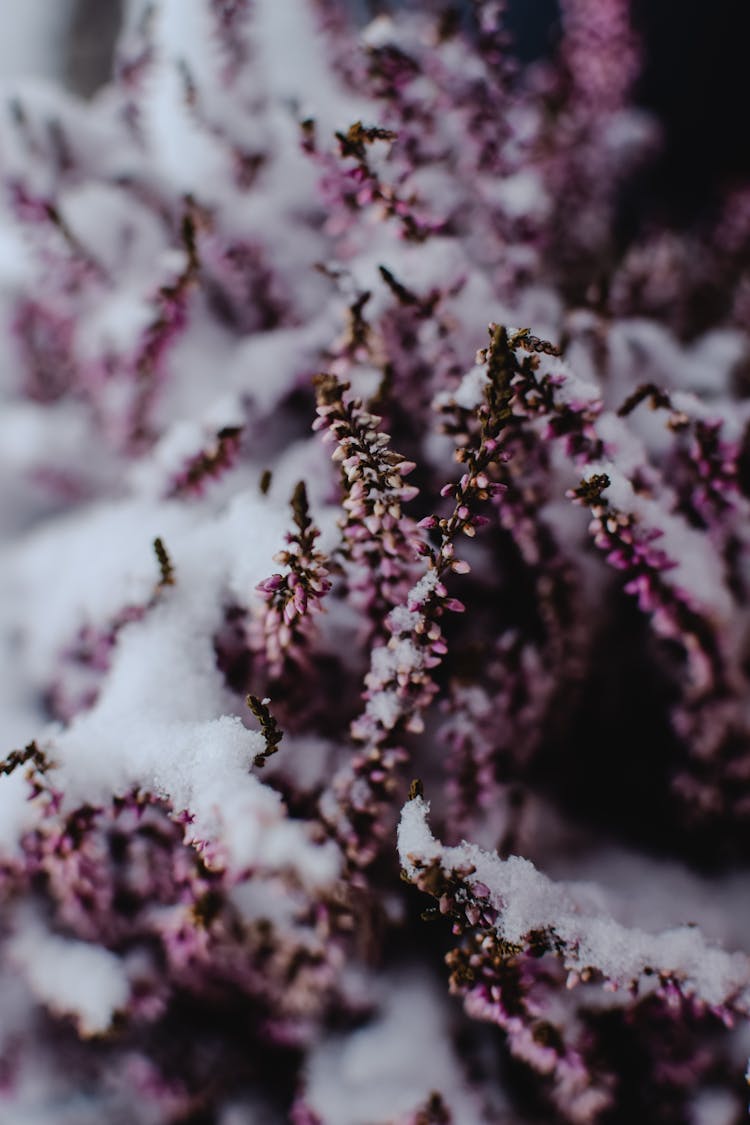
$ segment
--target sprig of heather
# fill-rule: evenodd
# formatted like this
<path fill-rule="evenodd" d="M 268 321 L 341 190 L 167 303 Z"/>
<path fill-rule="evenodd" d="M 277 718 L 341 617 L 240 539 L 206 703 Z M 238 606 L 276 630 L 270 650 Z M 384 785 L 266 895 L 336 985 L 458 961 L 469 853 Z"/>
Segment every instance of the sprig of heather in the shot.
<path fill-rule="evenodd" d="M 303 122 L 302 146 L 323 168 L 321 189 L 330 206 L 338 213 L 335 224 L 331 224 L 333 234 L 343 234 L 352 224 L 362 207 L 375 207 L 382 219 L 398 222 L 400 233 L 405 240 L 420 244 L 443 228 L 444 220 L 428 215 L 415 192 L 404 195 L 396 185 L 385 180 L 374 167 L 368 153 L 369 148 L 377 142 L 391 143 L 396 140 L 396 133 L 381 126 L 366 126 L 360 121 L 353 122 L 346 132 L 337 132 L 338 155 L 319 151 L 314 120 Z"/>
<path fill-rule="evenodd" d="M 395 606 L 384 621 L 389 636 L 388 643 L 373 650 L 370 669 L 365 679 L 365 709 L 350 727 L 353 740 L 361 745 L 351 764 L 335 778 L 331 792 L 323 796 L 322 813 L 354 868 L 365 868 L 373 861 L 389 828 L 388 816 L 397 784 L 397 770 L 408 756 L 402 744 L 405 736 L 424 730 L 424 715 L 438 690 L 433 675 L 448 651 L 439 620 L 447 612 L 463 612 L 465 606 L 448 592 L 445 582 L 450 574 L 468 574 L 471 565 L 456 556 L 456 544 L 462 534 L 472 539 L 486 520 L 475 511 L 477 505 L 494 497 L 502 487 L 489 481 L 488 469 L 501 452 L 499 439 L 510 417 L 511 379 L 510 353 L 506 329 L 493 325 L 488 358 L 488 377 L 483 401 L 478 408 L 478 440 L 473 448 L 460 447 L 455 455 L 465 468 L 458 483 L 444 486 L 442 494 L 453 498 L 453 511 L 446 517 L 428 517 L 421 522 L 421 528 L 438 533 L 436 546 L 418 540 L 418 551 L 427 561 L 427 569 L 399 606 Z"/>
<path fill-rule="evenodd" d="M 423 800 L 420 783 L 414 783 L 399 826 L 399 849 L 403 879 L 437 901 L 423 916 L 426 921 L 445 917 L 460 942 L 447 956 L 451 991 L 462 997 L 469 1015 L 496 1024 L 506 1033 L 510 1052 L 544 1077 L 549 1097 L 567 1120 L 578 1125 L 595 1121 L 616 1097 L 613 1072 L 618 1059 L 609 1059 L 586 1010 L 609 1008 L 636 1024 L 643 1016 L 647 1024 L 659 1018 L 705 1032 L 710 1027 L 731 1026 L 736 1016 L 746 1017 L 750 1009 L 750 962 L 746 956 L 712 948 L 693 926 L 654 935 L 623 926 L 580 897 L 580 891 L 548 879 L 527 860 L 513 855 L 507 861 L 467 843 L 448 848 L 434 838 L 428 824 L 429 804 Z"/>
<path fill-rule="evenodd" d="M 333 995 L 337 952 L 327 944 L 328 907 L 298 887 L 296 906 L 288 925 L 278 927 L 264 919 L 245 918 L 234 904 L 233 891 L 251 877 L 256 892 L 263 886 L 272 896 L 277 893 L 274 869 L 230 874 L 218 864 L 208 865 L 198 851 L 184 842 L 185 824 L 152 794 L 128 793 L 102 808 L 83 806 L 62 815 L 51 815 L 24 839 L 24 867 L 18 877 L 44 887 L 47 905 L 57 933 L 106 946 L 118 955 L 137 948 L 142 952 L 127 1006 L 120 1014 L 121 1025 L 155 1026 L 155 1035 L 171 1003 L 188 996 L 195 1007 L 192 1036 L 201 1041 L 203 1015 L 222 998 L 241 998 L 261 1011 L 264 1033 L 281 1045 L 304 1043 Z M 199 1091 L 210 1080 L 197 1074 L 193 1077 Z"/>
<path fill-rule="evenodd" d="M 641 384 L 623 403 L 617 412 L 619 417 L 626 417 L 644 402 L 648 402 L 652 410 L 664 410 L 667 414 L 666 425 L 675 437 L 666 471 L 677 492 L 678 508 L 693 526 L 707 530 L 728 557 L 739 550 L 737 520 L 743 516 L 737 509 L 745 506 L 740 494 L 739 473 L 740 444 L 724 436 L 725 420 L 720 417 L 705 416 L 705 410 L 695 413 L 700 404 L 684 394 L 676 396 L 653 384 Z"/>
<path fill-rule="evenodd" d="M 44 285 L 20 297 L 16 306 L 13 328 L 19 343 L 24 366 L 26 394 L 39 403 L 58 401 L 71 392 L 83 390 L 80 366 L 75 357 L 76 306 L 83 295 L 87 296 L 110 281 L 94 255 L 75 235 L 58 202 L 52 194 L 40 195 L 18 181 L 10 187 L 10 206 L 35 253 L 39 267 L 44 273 Z"/>
<path fill-rule="evenodd" d="M 504 486 L 498 512 L 502 525 L 511 534 L 526 565 L 535 568 L 549 563 L 554 547 L 544 539 L 548 536 L 539 513 L 545 502 L 554 497 L 557 486 L 550 453 L 550 442 L 560 442 L 565 456 L 577 464 L 586 464 L 603 456 L 604 445 L 596 429 L 596 422 L 601 410 L 601 401 L 587 393 L 570 393 L 565 373 L 554 370 L 553 361 L 560 357 L 560 350 L 552 344 L 520 329 L 507 339 L 505 360 L 508 370 L 508 413 L 503 440 L 503 455 L 493 466 L 494 478 Z M 440 393 L 433 404 L 441 414 L 444 430 L 463 447 L 476 441 L 477 423 L 473 404 L 488 379 L 492 378 L 488 351 L 480 350 L 475 368 L 467 374 L 456 391 Z"/>
<path fill-rule="evenodd" d="M 286 534 L 287 547 L 276 554 L 274 560 L 287 568 L 284 574 L 275 573 L 255 587 L 263 597 L 266 606 L 251 624 L 251 646 L 263 653 L 271 679 L 276 679 L 292 667 L 307 667 L 309 663 L 307 651 L 310 639 L 312 615 L 321 612 L 323 599 L 331 587 L 327 557 L 315 544 L 321 533 L 310 517 L 306 486 L 301 480 L 295 488 L 291 502 L 295 530 Z"/>
<path fill-rule="evenodd" d="M 242 426 L 224 426 L 217 432 L 213 441 L 190 458 L 173 480 L 167 495 L 172 498 L 190 495 L 201 496 L 210 482 L 219 479 L 235 465 L 239 455 L 243 431 Z"/>
<path fill-rule="evenodd" d="M 357 186 L 354 198 L 357 206 L 374 205 L 378 207 L 383 218 L 397 220 L 403 238 L 409 241 L 420 243 L 443 228 L 443 221 L 427 214 L 416 193 L 404 196 L 395 185 L 387 182 L 374 170 L 367 156 L 367 148 L 376 140 L 394 141 L 397 135 L 393 131 L 379 127 L 364 127 L 359 121 L 352 124 L 345 134 L 336 133 L 341 158 L 354 160 L 354 167 L 346 171 L 345 177 Z"/>
<path fill-rule="evenodd" d="M 316 379 L 317 416 L 313 429 L 324 431 L 323 440 L 335 445 L 331 457 L 340 467 L 343 493 L 342 504 L 344 515 L 340 522 L 342 541 L 340 549 L 350 573 L 349 584 L 353 602 L 366 616 L 373 636 L 381 636 L 386 616 L 393 607 L 402 603 L 414 579 L 415 559 L 423 544 L 423 537 L 413 519 L 404 513 L 403 507 L 417 496 L 417 488 L 404 483 L 404 478 L 417 466 L 389 448 L 390 435 L 379 429 L 381 419 L 366 409 L 361 400 L 349 395 L 349 385 L 331 374 L 321 374 Z"/>
<path fill-rule="evenodd" d="M 678 565 L 658 544 L 665 534 L 660 528 L 647 526 L 635 513 L 623 510 L 610 502 L 605 494 L 612 484 L 607 473 L 595 473 L 567 493 L 572 502 L 590 507 L 593 518 L 588 527 L 596 547 L 604 553 L 608 563 L 624 574 L 624 591 L 636 597 L 640 609 L 648 615 L 653 627 L 658 634 L 677 643 L 684 651 L 690 669 L 694 699 L 710 693 L 723 693 L 728 687 L 726 664 L 713 627 L 706 617 L 693 603 L 688 593 L 664 576 Z"/>
<path fill-rule="evenodd" d="M 548 359 L 542 367 L 540 357 L 558 357 L 559 349 L 523 331 L 513 336 L 510 358 L 512 391 L 510 401 L 511 422 L 504 441 L 506 457 L 497 463 L 504 488 L 499 516 L 517 543 L 527 566 L 545 573 L 547 581 L 554 570 L 553 545 L 544 543 L 544 524 L 538 509 L 554 495 L 547 442 L 559 442 L 565 455 L 574 466 L 590 467 L 590 476 L 566 495 L 576 503 L 591 505 L 595 518 L 589 527 L 596 546 L 605 552 L 608 563 L 626 574 L 625 592 L 638 596 L 640 606 L 660 634 L 678 640 L 682 636 L 698 687 L 710 683 L 719 692 L 728 684 L 715 628 L 702 611 L 695 595 L 664 576 L 678 565 L 657 543 L 666 533 L 655 521 L 665 515 L 662 504 L 670 498 L 668 489 L 657 499 L 644 499 L 641 506 L 652 514 L 650 524 L 637 514 L 637 466 L 628 464 L 626 474 L 617 465 L 617 446 L 626 436 L 608 423 L 607 430 L 615 442 L 604 443 L 601 401 L 560 365 L 559 373 Z M 441 396 L 439 404 L 453 420 L 448 432 L 463 433 L 462 441 L 472 440 L 466 432 L 467 410 L 458 411 L 450 396 Z M 623 495 L 631 496 L 633 511 L 614 510 L 603 496 L 613 475 L 622 482 Z M 625 402 L 620 415 L 625 415 L 644 398 L 657 394 L 657 405 L 667 405 L 669 397 L 649 386 Z M 686 415 L 670 406 L 672 425 L 678 431 L 688 423 Z M 683 531 L 684 520 L 673 517 L 672 533 Z M 722 474 L 729 472 L 727 457 L 722 457 Z M 716 485 L 733 493 L 734 484 Z M 657 484 L 658 471 L 650 470 Z"/>
<path fill-rule="evenodd" d="M 503 486 L 490 480 L 487 470 L 503 454 L 499 440 L 510 418 L 511 374 L 507 331 L 502 327 L 492 325 L 492 342 L 488 351 L 488 377 L 483 401 L 477 409 L 478 433 L 475 447 L 458 447 L 455 457 L 465 468 L 460 480 L 444 486 L 440 494 L 453 500 L 452 512 L 446 517 L 428 516 L 420 522 L 419 528 L 438 534 L 436 546 L 418 540 L 417 550 L 427 561 L 427 570 L 405 599 L 405 605 L 396 606 L 385 622 L 391 635 L 386 650 L 397 653 L 400 640 L 414 639 L 424 663 L 418 662 L 414 677 L 408 666 L 408 651 L 402 649 L 405 666 L 375 652 L 371 670 L 366 679 L 366 710 L 352 729 L 359 740 L 386 741 L 396 722 L 405 722 L 408 729 L 422 730 L 421 713 L 437 689 L 422 672 L 438 665 L 447 651 L 438 620 L 445 611 L 462 612 L 465 607 L 457 598 L 449 596 L 445 581 L 451 573 L 468 574 L 471 564 L 456 556 L 456 545 L 461 535 L 471 538 L 489 521 L 475 510 L 478 505 L 503 493 Z M 382 704 L 395 692 L 398 705 L 393 717 Z"/>
<path fill-rule="evenodd" d="M 739 491 L 738 468 L 739 447 L 737 442 L 724 440 L 722 436 L 723 424 L 722 419 L 708 420 L 695 419 L 689 447 L 680 459 L 692 487 L 685 499 L 685 506 L 688 517 L 709 528 L 727 527 L 726 515 L 737 505 Z"/>
<path fill-rule="evenodd" d="M 9 775 L 22 766 L 30 764 L 30 773 L 37 771 L 43 774 L 48 768 L 49 764 L 43 751 L 39 749 L 36 741 L 32 741 L 21 750 L 12 750 L 0 763 L 0 774 Z"/>
<path fill-rule="evenodd" d="M 519 631 L 507 624 L 498 643 L 488 652 L 465 690 L 458 677 L 446 706 L 450 717 L 442 729 L 451 749 L 448 768 L 452 815 L 458 825 L 481 814 L 481 805 L 505 804 L 539 745 L 546 717 L 555 711 L 557 722 L 573 703 L 584 672 L 593 634 L 584 611 L 579 569 L 546 516 L 545 506 L 556 497 L 559 487 L 552 443 L 561 444 L 566 457 L 584 462 L 604 449 L 595 427 L 601 404 L 583 397 L 559 395 L 566 379 L 553 366 L 560 354 L 558 348 L 522 329 L 506 337 L 505 355 L 508 389 L 507 417 L 502 436 L 502 452 L 487 470 L 495 487 L 493 505 L 506 538 L 505 551 L 523 566 L 526 605 L 521 615 L 534 626 Z M 474 403 L 492 377 L 490 352 L 481 350 L 476 365 L 453 391 L 440 393 L 433 404 L 441 416 L 443 429 L 466 450 L 479 436 Z M 485 708 L 486 692 L 494 702 Z M 509 823 L 518 819 L 509 813 Z"/>
<path fill-rule="evenodd" d="M 160 576 L 157 590 L 174 585 L 176 580 L 175 573 L 175 569 L 166 547 L 161 537 L 156 537 L 153 543 L 154 552 L 156 557 L 159 568 Z"/>
<path fill-rule="evenodd" d="M 259 724 L 265 741 L 265 749 L 254 757 L 254 764 L 256 768 L 263 768 L 267 759 L 277 752 L 284 735 L 275 718 L 271 713 L 268 706 L 270 699 L 266 698 L 262 700 L 249 693 L 246 702 Z"/>
<path fill-rule="evenodd" d="M 723 620 L 740 574 L 737 563 L 743 552 L 740 511 L 744 503 L 737 485 L 737 448 L 721 440 L 717 427 L 692 411 L 690 395 L 673 399 L 650 383 L 637 390 L 623 405 L 619 416 L 626 417 L 642 400 L 669 411 L 668 423 L 679 441 L 690 437 L 690 446 L 672 453 L 682 470 L 670 474 L 676 490 L 665 482 L 668 465 L 658 470 L 632 436 L 612 415 L 603 413 L 600 399 L 556 361 L 557 349 L 523 332 L 513 337 L 511 422 L 504 436 L 505 459 L 496 463 L 496 479 L 506 485 L 497 514 L 521 553 L 528 576 L 537 584 L 536 609 L 544 627 L 543 659 L 557 681 L 556 701 L 570 699 L 569 687 L 582 679 L 594 635 L 585 613 L 575 567 L 561 553 L 544 517 L 544 504 L 560 495 L 560 470 L 551 457 L 552 444 L 560 446 L 568 464 L 588 469 L 587 479 L 566 493 L 575 503 L 594 505 L 590 532 L 611 567 L 622 574 L 624 592 L 636 598 L 653 631 L 681 651 L 689 675 L 679 671 L 679 689 L 670 713 L 675 731 L 689 750 L 690 766 L 675 782 L 690 813 L 715 819 L 719 810 L 746 807 L 746 783 L 726 786 L 729 776 L 741 781 L 744 755 L 740 748 L 746 726 L 743 710 L 746 678 L 734 640 L 716 621 L 716 607 Z M 706 565 L 724 559 L 729 589 L 711 588 L 694 568 L 686 571 L 680 552 L 709 547 L 696 541 L 694 528 L 702 526 L 701 511 L 710 523 L 713 548 L 706 551 Z M 448 429 L 464 442 L 471 441 L 471 410 L 458 407 L 450 394 L 437 399 L 448 420 Z M 618 480 L 619 506 L 602 501 L 610 478 Z M 465 753 L 456 762 L 465 777 L 470 777 Z M 537 675 L 529 693 L 538 695 L 543 682 Z"/>

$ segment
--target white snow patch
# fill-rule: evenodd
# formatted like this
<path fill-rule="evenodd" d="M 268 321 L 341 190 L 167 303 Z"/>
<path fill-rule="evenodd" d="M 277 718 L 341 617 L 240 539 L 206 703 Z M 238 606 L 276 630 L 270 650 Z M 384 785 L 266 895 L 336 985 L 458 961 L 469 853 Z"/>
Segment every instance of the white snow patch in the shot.
<path fill-rule="evenodd" d="M 378 982 L 378 995 L 386 998 L 380 1015 L 369 1024 L 345 1037 L 331 1036 L 313 1050 L 308 1066 L 308 1077 L 305 1101 L 328 1125 L 370 1125 L 375 1121 L 399 1121 L 422 1107 L 434 1090 L 444 1092 L 454 1121 L 467 1125 L 479 1125 L 484 1120 L 478 1096 L 469 1090 L 459 1061 L 452 1050 L 445 1000 L 434 985 L 417 969 Z"/>
<path fill-rule="evenodd" d="M 25 977 L 35 997 L 55 1014 L 73 1017 L 82 1035 L 89 1036 L 107 1032 L 115 1013 L 126 1006 L 130 992 L 126 971 L 122 961 L 114 954 L 101 946 L 52 934 L 28 916 L 21 923 L 9 946 L 9 956 Z"/>

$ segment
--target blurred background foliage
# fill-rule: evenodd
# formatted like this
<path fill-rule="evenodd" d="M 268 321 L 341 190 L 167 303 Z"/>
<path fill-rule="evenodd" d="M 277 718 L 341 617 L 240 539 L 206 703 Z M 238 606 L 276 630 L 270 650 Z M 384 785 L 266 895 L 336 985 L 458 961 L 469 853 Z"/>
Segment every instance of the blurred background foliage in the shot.
<path fill-rule="evenodd" d="M 660 156 L 640 174 L 623 206 L 623 229 L 626 240 L 647 220 L 685 225 L 706 216 L 723 192 L 750 176 L 750 135 L 744 114 L 750 101 L 750 72 L 745 55 L 750 38 L 750 3 L 740 0 L 631 0 L 632 21 L 643 45 L 641 76 L 634 92 L 637 103 L 658 117 L 664 135 Z M 71 0 L 63 73 L 70 87 L 87 97 L 107 79 L 124 0 Z M 559 26 L 558 0 L 506 0 L 507 22 L 515 51 L 522 64 L 532 63 L 554 52 Z M 353 19 L 362 24 L 380 14 L 405 6 L 421 8 L 426 0 L 347 0 Z M 469 14 L 472 0 L 461 0 L 453 6 Z M 4 19 L 14 20 L 15 5 Z"/>

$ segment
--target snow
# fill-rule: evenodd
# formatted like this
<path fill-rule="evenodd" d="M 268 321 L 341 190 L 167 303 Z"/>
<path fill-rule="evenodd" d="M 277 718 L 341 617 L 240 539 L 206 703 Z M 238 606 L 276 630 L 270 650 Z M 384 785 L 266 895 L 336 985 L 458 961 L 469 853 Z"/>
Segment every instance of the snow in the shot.
<path fill-rule="evenodd" d="M 735 1099 L 725 1091 L 710 1088 L 698 1095 L 692 1108 L 691 1125 L 735 1125 L 737 1108 Z"/>
<path fill-rule="evenodd" d="M 409 971 L 391 975 L 378 983 L 378 994 L 383 997 L 382 1007 L 376 1018 L 359 1030 L 345 1036 L 329 1036 L 313 1049 L 308 1068 L 305 1103 L 329 1125 L 369 1125 L 373 1122 L 398 1121 L 424 1106 L 433 1090 L 449 1091 L 448 1104 L 453 1120 L 464 1125 L 479 1125 L 487 1119 L 481 1111 L 481 1104 L 476 1094 L 469 1091 L 459 1058 L 451 1048 L 447 1008 L 439 990 L 417 966 Z"/>
<path fill-rule="evenodd" d="M 397 606 L 390 612 L 389 619 L 390 625 L 395 636 L 405 633 L 411 633 L 422 619 L 422 615 L 416 610 L 412 611 L 403 606 Z"/>
<path fill-rule="evenodd" d="M 71 0 L 55 0 L 52 4 L 47 0 L 23 0 L 22 4 L 5 4 L 0 9 L 0 82 L 7 80 L 32 76 L 43 77 L 62 77 L 63 54 L 60 49 L 60 43 L 66 35 L 72 7 Z"/>
<path fill-rule="evenodd" d="M 429 569 L 418 581 L 410 591 L 407 600 L 408 608 L 422 606 L 437 586 L 439 581 L 437 571 L 433 569 Z"/>
<path fill-rule="evenodd" d="M 401 716 L 403 707 L 401 698 L 398 692 L 394 690 L 387 691 L 381 690 L 376 693 L 368 700 L 367 713 L 380 723 L 385 730 L 391 730 L 395 725 Z M 382 649 L 378 652 L 388 653 L 388 649 Z"/>
<path fill-rule="evenodd" d="M 336 129 L 345 129 L 358 118 L 367 117 L 368 103 L 340 86 L 325 55 L 320 37 L 316 33 L 313 9 L 301 0 L 284 0 L 283 4 L 274 0 L 256 0 L 254 22 L 256 41 L 264 59 L 267 89 L 270 96 L 293 108 L 300 121 L 309 116 L 316 120 L 323 135 L 328 135 Z"/>
<path fill-rule="evenodd" d="M 531 169 L 524 169 L 497 181 L 493 186 L 492 195 L 493 202 L 497 202 L 508 217 L 515 220 L 525 217 L 545 216 L 550 209 L 550 202 L 538 173 Z"/>
<path fill-rule="evenodd" d="M 469 888 L 489 889 L 489 901 L 499 911 L 496 929 L 502 938 L 512 944 L 525 945 L 530 932 L 552 930 L 564 945 L 562 957 L 567 969 L 576 974 L 594 968 L 616 985 L 626 987 L 636 982 L 642 990 L 654 987 L 654 977 L 646 969 L 676 977 L 685 992 L 716 1008 L 728 1003 L 744 1014 L 750 1013 L 750 958 L 743 953 L 731 953 L 709 946 L 699 929 L 688 926 L 676 927 L 654 935 L 635 927 L 625 927 L 611 918 L 591 911 L 591 888 L 553 882 L 524 857 L 511 856 L 505 861 L 468 843 L 444 848 L 433 836 L 427 821 L 430 805 L 418 796 L 404 806 L 398 833 L 398 847 L 401 864 L 412 878 L 418 873 L 419 866 L 438 860 L 445 871 L 467 869 L 472 872 L 464 877 Z"/>
<path fill-rule="evenodd" d="M 637 362 L 640 382 L 654 382 L 668 391 L 678 385 L 681 389 L 694 391 L 709 400 L 725 398 L 733 370 L 746 358 L 746 342 L 738 331 L 730 329 L 718 329 L 701 336 L 689 345 L 682 345 L 666 327 L 654 321 L 633 318 L 614 321 L 608 334 L 608 346 L 612 376 L 622 384 L 633 367 L 633 360 Z"/>
<path fill-rule="evenodd" d="M 381 49 L 393 43 L 400 37 L 391 17 L 384 15 L 379 15 L 368 24 L 362 31 L 362 42 L 372 49 Z"/>
<path fill-rule="evenodd" d="M 108 1030 L 117 1011 L 125 1008 L 131 993 L 125 968 L 120 958 L 100 945 L 58 936 L 46 931 L 39 922 L 29 917 L 21 922 L 10 944 L 10 958 L 25 977 L 36 998 L 58 1015 L 71 1016 L 75 1021 L 82 1036 L 91 1036 L 104 1033 Z"/>
<path fill-rule="evenodd" d="M 468 411 L 475 409 L 482 404 L 487 386 L 488 381 L 487 364 L 473 366 L 463 377 L 455 391 L 441 394 L 437 399 L 437 405 L 453 403 Z"/>

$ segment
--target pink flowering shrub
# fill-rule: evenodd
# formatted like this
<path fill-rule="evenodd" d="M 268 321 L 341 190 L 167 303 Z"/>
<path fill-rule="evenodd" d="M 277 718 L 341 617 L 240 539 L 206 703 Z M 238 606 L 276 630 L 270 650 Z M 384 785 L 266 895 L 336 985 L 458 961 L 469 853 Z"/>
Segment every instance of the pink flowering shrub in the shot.
<path fill-rule="evenodd" d="M 501 2 L 414 4 L 359 29 L 339 0 L 134 0 L 126 6 L 111 81 L 87 103 L 41 82 L 3 87 L 0 120 L 0 319 L 4 343 L 0 393 L 0 684 L 4 745 L 0 759 L 0 1122 L 345 1125 L 466 1125 L 523 1123 L 721 1125 L 743 1119 L 750 1036 L 750 883 L 750 401 L 747 382 L 750 221 L 746 188 L 733 188 L 712 216 L 680 231 L 655 223 L 623 240 L 616 235 L 622 192 L 659 149 L 658 129 L 632 106 L 642 52 L 624 0 L 564 0 L 554 56 L 524 69 L 516 62 Z"/>

